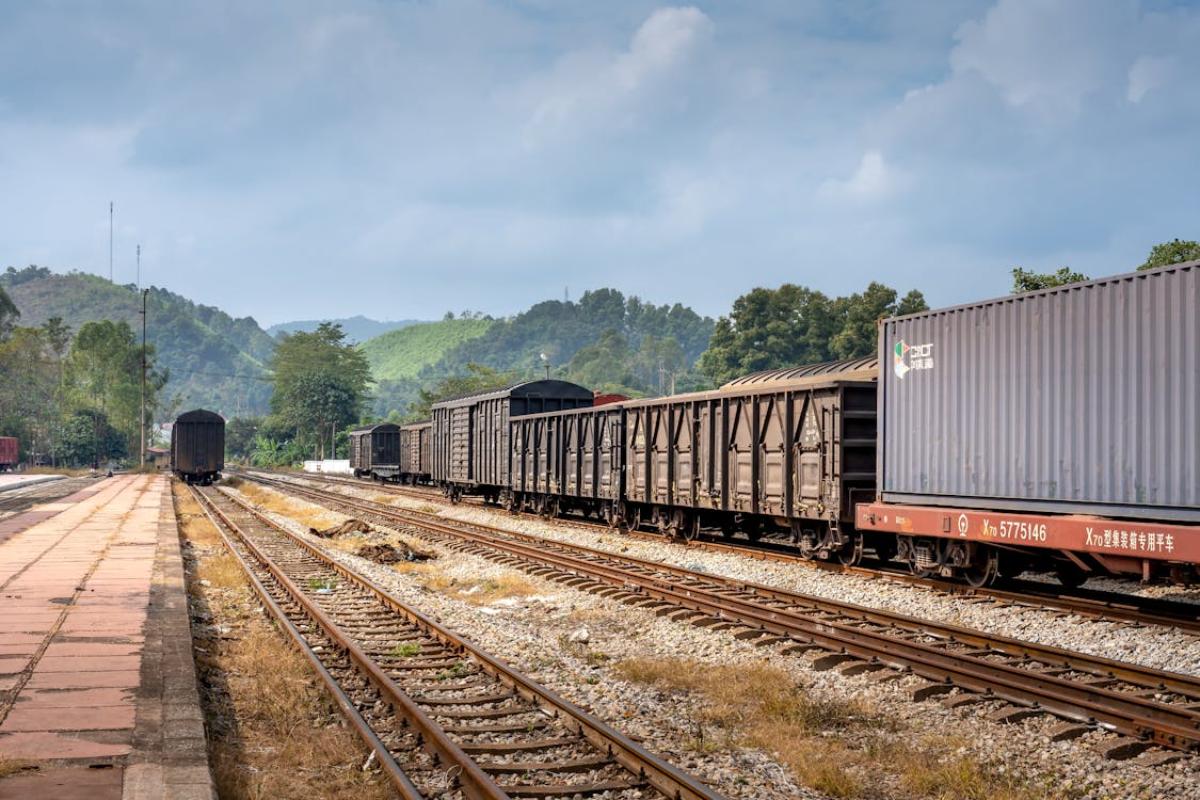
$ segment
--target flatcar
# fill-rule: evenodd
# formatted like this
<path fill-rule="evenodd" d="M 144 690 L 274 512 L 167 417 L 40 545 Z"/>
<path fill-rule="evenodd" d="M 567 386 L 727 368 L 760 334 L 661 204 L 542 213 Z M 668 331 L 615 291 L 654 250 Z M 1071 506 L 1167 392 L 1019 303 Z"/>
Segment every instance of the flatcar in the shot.
<path fill-rule="evenodd" d="M 182 414 L 175 420 L 171 434 L 171 471 L 186 483 L 208 485 L 220 478 L 224 465 L 225 433 L 225 419 L 218 414 L 200 408 Z"/>
<path fill-rule="evenodd" d="M 19 442 L 17 438 L 13 437 L 0 437 L 0 472 L 15 470 L 18 464 L 19 458 Z"/>
<path fill-rule="evenodd" d="M 435 403 L 432 417 L 431 478 L 453 503 L 468 494 L 482 496 L 489 502 L 497 502 L 502 492 L 509 488 L 510 463 L 509 420 L 527 414 L 592 406 L 594 394 L 591 390 L 573 383 L 559 380 L 534 380 L 500 389 L 476 393 Z"/>
<path fill-rule="evenodd" d="M 359 428 L 350 432 L 350 466 L 356 477 L 368 476 L 380 481 L 396 479 L 401 470 L 401 430 L 399 425 L 385 422 Z"/>

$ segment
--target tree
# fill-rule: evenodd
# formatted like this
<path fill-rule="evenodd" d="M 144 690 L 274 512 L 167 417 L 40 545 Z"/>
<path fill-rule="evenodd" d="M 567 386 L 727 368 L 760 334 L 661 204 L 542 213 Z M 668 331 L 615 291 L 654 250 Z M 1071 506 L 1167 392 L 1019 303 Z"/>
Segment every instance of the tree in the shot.
<path fill-rule="evenodd" d="M 1012 269 L 1013 285 L 1012 293 L 1019 293 L 1055 287 L 1089 280 L 1088 276 L 1072 271 L 1069 267 L 1063 266 L 1055 273 L 1040 274 L 1017 267 Z"/>
<path fill-rule="evenodd" d="M 262 420 L 254 417 L 235 417 L 228 421 L 225 428 L 225 441 L 227 457 L 231 460 L 247 460 L 255 448 L 255 440 L 258 435 Z"/>
<path fill-rule="evenodd" d="M 20 317 L 20 313 L 16 306 L 6 292 L 3 287 L 0 287 L 0 341 L 8 338 Z"/>
<path fill-rule="evenodd" d="M 864 292 L 838 301 L 840 315 L 843 319 L 841 329 L 831 342 L 831 354 L 838 359 L 860 358 L 875 353 L 878 346 L 878 323 L 881 319 L 924 311 L 928 307 L 920 291 L 912 290 L 897 303 L 897 291 L 877 282 L 872 282 Z"/>
<path fill-rule="evenodd" d="M 91 465 L 98 468 L 104 461 L 121 459 L 127 456 L 126 436 L 111 425 L 107 417 L 101 412 L 94 409 L 84 409 L 73 412 L 67 419 L 62 432 L 61 453 L 65 462 L 74 466 Z"/>
<path fill-rule="evenodd" d="M 1182 262 L 1194 260 L 1200 260 L 1200 242 L 1188 240 L 1173 239 L 1173 240 L 1155 245 L 1151 250 L 1145 262 L 1137 268 L 1140 271 Z"/>
<path fill-rule="evenodd" d="M 365 355 L 355 346 L 346 342 L 344 333 L 339 324 L 323 323 L 315 331 L 294 333 L 281 338 L 271 362 L 273 376 L 272 413 L 295 432 L 297 440 L 319 457 L 323 457 L 332 432 L 360 419 L 366 403 L 368 388 L 371 382 L 370 369 Z"/>
<path fill-rule="evenodd" d="M 473 393 L 506 387 L 516 382 L 511 374 L 506 374 L 478 364 L 471 363 L 466 366 L 466 374 L 447 377 L 440 380 L 433 387 L 421 389 L 417 400 L 408 416 L 410 420 L 416 421 L 430 418 L 432 411 L 432 405 L 440 401 Z"/>

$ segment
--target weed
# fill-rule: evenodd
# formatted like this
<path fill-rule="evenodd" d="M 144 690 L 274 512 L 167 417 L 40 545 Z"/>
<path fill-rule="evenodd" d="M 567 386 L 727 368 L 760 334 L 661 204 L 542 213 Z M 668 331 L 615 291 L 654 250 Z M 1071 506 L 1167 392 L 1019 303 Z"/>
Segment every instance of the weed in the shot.
<path fill-rule="evenodd" d="M 320 593 L 328 593 L 334 590 L 337 586 L 337 579 L 332 577 L 314 577 L 307 580 L 307 587 L 310 591 Z"/>
<path fill-rule="evenodd" d="M 422 652 L 422 647 L 419 643 L 413 642 L 405 642 L 394 646 L 388 655 L 395 657 L 412 657 L 418 655 Z"/>

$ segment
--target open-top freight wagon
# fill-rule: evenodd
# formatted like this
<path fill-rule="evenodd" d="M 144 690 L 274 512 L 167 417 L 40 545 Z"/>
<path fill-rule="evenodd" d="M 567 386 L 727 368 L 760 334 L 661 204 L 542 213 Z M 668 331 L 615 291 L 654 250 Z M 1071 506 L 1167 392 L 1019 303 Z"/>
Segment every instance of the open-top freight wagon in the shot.
<path fill-rule="evenodd" d="M 224 466 L 225 435 L 225 419 L 218 414 L 200 408 L 181 414 L 172 426 L 171 441 L 171 467 L 174 474 L 187 483 L 207 485 L 219 479 Z"/>

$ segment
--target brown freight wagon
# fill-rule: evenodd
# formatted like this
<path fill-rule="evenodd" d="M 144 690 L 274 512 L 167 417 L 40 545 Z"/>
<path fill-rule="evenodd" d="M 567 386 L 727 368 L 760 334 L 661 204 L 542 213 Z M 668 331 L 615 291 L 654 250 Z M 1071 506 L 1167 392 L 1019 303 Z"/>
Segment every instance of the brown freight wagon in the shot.
<path fill-rule="evenodd" d="M 225 432 L 225 419 L 216 413 L 201 408 L 181 414 L 173 423 L 171 435 L 171 470 L 182 480 L 190 484 L 196 483 L 207 485 L 219 479 L 224 466 Z"/>
<path fill-rule="evenodd" d="M 399 480 L 404 483 L 427 483 L 430 479 L 431 437 L 432 421 L 424 421 L 400 426 L 400 471 Z"/>
<path fill-rule="evenodd" d="M 379 423 L 353 430 L 350 434 L 350 465 L 356 477 L 370 476 L 379 480 L 390 480 L 396 478 L 401 470 L 401 427 L 393 423 Z"/>
<path fill-rule="evenodd" d="M 477 494 L 496 502 L 504 489 L 509 488 L 510 462 L 509 419 L 520 415 L 592 406 L 593 392 L 574 383 L 557 380 L 535 380 L 500 389 L 473 394 L 440 402 L 433 406 L 432 427 L 432 479 L 455 502 L 465 494 Z"/>
<path fill-rule="evenodd" d="M 855 503 L 872 497 L 875 491 L 876 361 L 874 357 L 757 373 L 731 382 L 715 391 L 624 403 L 626 472 L 624 520 L 632 526 L 648 521 L 675 535 L 694 536 L 702 524 L 718 525 L 728 536 L 739 530 L 755 540 L 768 525 L 785 529 L 804 554 L 858 560 L 863 542 L 852 534 Z"/>
<path fill-rule="evenodd" d="M 624 487 L 624 410 L 619 404 L 609 403 L 589 408 L 516 417 L 510 421 L 511 465 L 511 488 L 501 494 L 502 503 L 510 510 L 526 509 L 552 516 L 560 512 L 579 512 L 601 516 L 614 526 L 620 522 Z"/>
<path fill-rule="evenodd" d="M 14 437 L 0 437 L 0 472 L 14 470 L 18 464 L 19 452 L 18 439 Z"/>

